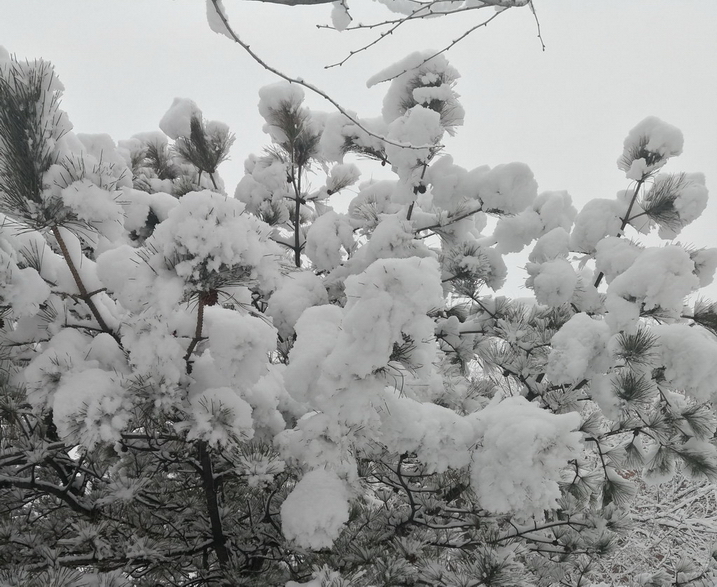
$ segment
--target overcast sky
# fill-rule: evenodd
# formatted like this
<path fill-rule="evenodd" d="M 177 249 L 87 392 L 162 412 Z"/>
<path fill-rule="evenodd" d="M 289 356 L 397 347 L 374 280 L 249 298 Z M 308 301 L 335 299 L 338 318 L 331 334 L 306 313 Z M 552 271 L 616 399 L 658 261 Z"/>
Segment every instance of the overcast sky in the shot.
<path fill-rule="evenodd" d="M 698 246 L 717 246 L 717 3 L 713 0 L 535 0 L 546 50 L 542 51 L 530 10 L 510 10 L 456 46 L 447 57 L 463 76 L 457 87 L 467 113 L 465 126 L 445 144 L 457 163 L 469 168 L 521 160 L 533 169 L 541 190 L 568 189 L 579 207 L 593 197 L 611 197 L 629 184 L 615 165 L 627 132 L 647 115 L 655 115 L 680 128 L 685 136 L 684 154 L 668 163 L 667 171 L 704 171 L 713 197 L 704 216 L 679 238 Z M 175 96 L 194 98 L 207 118 L 226 121 L 238 137 L 230 160 L 220 168 L 230 194 L 241 176 L 243 159 L 266 144 L 256 106 L 260 86 L 277 81 L 234 44 L 207 28 L 204 0 L 0 0 L 0 44 L 23 59 L 41 57 L 53 62 L 66 87 L 63 105 L 78 132 L 107 132 L 116 140 L 155 128 Z M 237 31 L 258 53 L 281 70 L 322 87 L 346 107 L 366 117 L 379 115 L 384 88 L 365 88 L 367 77 L 414 50 L 439 48 L 490 13 L 484 11 L 412 25 L 368 51 L 360 53 L 339 68 L 323 69 L 366 41 L 355 33 L 316 29 L 316 25 L 329 22 L 330 6 L 282 7 L 249 0 L 223 0 Z M 358 18 L 366 23 L 387 12 L 370 0 L 348 0 Z M 310 106 L 330 111 L 331 106 L 314 96 L 308 98 Z"/>

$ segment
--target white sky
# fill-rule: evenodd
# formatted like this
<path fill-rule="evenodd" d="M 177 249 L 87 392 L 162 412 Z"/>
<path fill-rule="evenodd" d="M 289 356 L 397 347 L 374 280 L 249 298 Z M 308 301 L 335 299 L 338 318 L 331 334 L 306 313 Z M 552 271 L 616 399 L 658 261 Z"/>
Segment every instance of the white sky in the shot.
<path fill-rule="evenodd" d="M 647 115 L 655 115 L 680 128 L 685 136 L 684 154 L 669 163 L 665 171 L 704 171 L 713 197 L 704 215 L 679 238 L 697 246 L 717 246 L 717 2 L 710 0 L 535 0 L 547 50 L 541 51 L 532 14 L 526 9 L 509 11 L 453 48 L 447 57 L 463 76 L 457 87 L 468 116 L 457 137 L 446 141 L 447 151 L 465 168 L 522 160 L 532 168 L 541 190 L 568 189 L 578 207 L 593 197 L 611 197 L 629 184 L 615 165 L 627 132 Z M 230 193 L 242 175 L 242 161 L 251 152 L 258 152 L 267 142 L 256 107 L 260 86 L 277 81 L 234 44 L 207 28 L 203 0 L 0 0 L 0 44 L 21 58 L 43 57 L 53 62 L 66 87 L 63 105 L 78 132 L 107 132 L 116 140 L 155 128 L 176 95 L 195 99 L 207 117 L 228 123 L 237 137 L 231 160 L 219 168 Z M 316 30 L 316 24 L 329 22 L 330 6 L 284 7 L 246 0 L 223 0 L 236 30 L 259 54 L 281 70 L 320 86 L 346 107 L 365 117 L 378 116 L 384 89 L 365 87 L 366 78 L 412 51 L 440 47 L 490 13 L 485 11 L 412 25 L 368 51 L 356 55 L 342 67 L 326 70 L 322 66 L 341 60 L 349 50 L 362 44 L 356 33 Z M 370 0 L 348 0 L 357 17 L 367 22 L 385 11 Z M 317 97 L 308 97 L 309 106 L 330 111 L 331 106 Z"/>

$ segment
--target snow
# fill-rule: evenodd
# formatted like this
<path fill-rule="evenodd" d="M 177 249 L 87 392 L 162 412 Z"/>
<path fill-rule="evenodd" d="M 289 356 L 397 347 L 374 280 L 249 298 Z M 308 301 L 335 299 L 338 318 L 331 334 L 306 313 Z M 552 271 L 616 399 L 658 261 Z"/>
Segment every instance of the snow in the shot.
<path fill-rule="evenodd" d="M 706 208 L 708 199 L 708 191 L 705 185 L 705 176 L 699 173 L 680 174 L 676 177 L 670 174 L 659 174 L 655 177 L 653 185 L 644 198 L 643 207 L 649 203 L 654 194 L 669 191 L 677 218 L 668 223 L 660 224 L 658 235 L 664 239 L 671 239 L 678 235 L 684 227 L 698 218 Z M 674 188 L 670 191 L 670 186 Z"/>
<path fill-rule="evenodd" d="M 291 350 L 285 378 L 285 383 L 287 390 L 295 400 L 302 403 L 309 402 L 312 407 L 318 408 L 334 393 L 334 387 L 323 377 L 322 366 L 326 359 L 336 346 L 336 339 L 339 335 L 343 311 L 340 307 L 332 305 L 323 305 L 306 309 L 295 325 L 297 340 Z"/>
<path fill-rule="evenodd" d="M 532 205 L 537 195 L 537 183 L 530 168 L 523 163 L 515 162 L 499 165 L 484 173 L 475 174 L 469 179 L 483 204 L 484 211 L 494 211 L 505 214 L 517 214 Z"/>
<path fill-rule="evenodd" d="M 97 227 L 110 240 L 117 240 L 123 234 L 124 210 L 117 200 L 117 195 L 105 189 L 99 187 L 86 178 L 74 182 L 61 191 L 63 201 L 75 214 L 79 219 Z"/>
<path fill-rule="evenodd" d="M 531 209 L 523 211 L 516 215 L 512 216 L 505 216 L 500 218 L 497 223 L 493 234 L 493 238 L 496 242 L 496 250 L 502 254 L 521 251 L 528 244 L 540 236 L 544 228 L 540 215 Z"/>
<path fill-rule="evenodd" d="M 270 135 L 273 141 L 280 144 L 286 143 L 288 139 L 281 127 L 281 118 L 277 117 L 277 113 L 284 111 L 308 116 L 307 110 L 302 105 L 305 94 L 300 85 L 282 81 L 274 84 L 263 86 L 259 91 L 260 100 L 258 106 L 259 113 L 266 121 L 263 131 Z"/>
<path fill-rule="evenodd" d="M 281 252 L 278 245 L 269 240 L 270 228 L 255 217 L 244 213 L 244 204 L 237 200 L 207 190 L 200 192 L 191 192 L 183 196 L 178 205 L 171 210 L 166 221 L 158 225 L 149 240 L 153 253 L 148 261 L 159 265 L 165 263 L 164 259 L 179 259 L 173 268 L 177 275 L 192 285 L 205 289 L 220 286 L 224 276 L 234 282 L 239 278 L 247 281 L 257 279 L 263 287 L 273 289 L 280 276 L 278 261 Z"/>
<path fill-rule="evenodd" d="M 305 474 L 295 486 L 281 505 L 281 520 L 282 532 L 287 539 L 292 540 L 300 547 L 318 550 L 331 547 L 334 541 L 338 537 L 349 518 L 349 492 L 343 481 L 331 470 L 317 468 Z"/>
<path fill-rule="evenodd" d="M 424 148 L 406 148 L 388 143 L 385 148 L 388 159 L 395 168 L 400 179 L 412 186 L 417 185 L 422 171 L 422 164 L 428 161 L 430 154 L 430 147 L 439 144 L 444 132 L 439 113 L 417 104 L 402 116 L 394 120 L 389 126 L 388 139 L 401 145 L 410 145 Z M 403 198 L 399 200 L 394 197 L 392 200 L 399 204 L 407 203 L 407 199 Z M 414 196 L 413 190 L 409 188 L 407 197 L 412 200 Z"/>
<path fill-rule="evenodd" d="M 551 307 L 557 307 L 570 301 L 578 283 L 578 276 L 569 261 L 565 259 L 555 259 L 541 264 L 528 264 L 527 269 L 530 276 L 526 283 L 526 287 L 532 287 L 539 304 Z"/>
<path fill-rule="evenodd" d="M 423 403 L 392 393 L 386 400 L 381 429 L 381 441 L 387 445 L 391 451 L 399 454 L 408 453 L 415 453 L 428 472 L 444 472 L 450 468 L 458 469 L 468 466 L 471 461 L 470 448 L 476 440 L 473 427 L 469 421 L 451 409 L 431 403 Z"/>
<path fill-rule="evenodd" d="M 207 19 L 210 29 L 216 33 L 221 34 L 234 41 L 234 39 L 223 20 L 227 20 L 227 14 L 222 0 L 206 0 L 206 9 Z"/>
<path fill-rule="evenodd" d="M 352 20 L 352 19 L 349 13 L 346 0 L 339 0 L 334 2 L 333 3 L 331 17 L 333 26 L 336 30 L 341 31 L 346 30 Z"/>
<path fill-rule="evenodd" d="M 569 232 L 577 215 L 577 211 L 573 205 L 571 195 L 566 191 L 547 191 L 539 194 L 533 203 L 532 207 L 540 216 L 545 228 L 546 232 L 550 231 L 559 226 Z"/>
<path fill-rule="evenodd" d="M 452 135 L 456 126 L 462 125 L 465 113 L 458 100 L 458 95 L 452 88 L 460 75 L 457 70 L 450 65 L 444 55 L 435 55 L 435 50 L 413 53 L 371 77 L 367 82 L 368 88 L 385 81 L 392 80 L 384 98 L 382 110 L 383 119 L 388 125 L 401 117 L 415 104 L 420 105 L 429 104 L 434 97 L 439 101 L 432 103 L 439 109 L 443 127 Z"/>
<path fill-rule="evenodd" d="M 654 170 L 664 165 L 669 157 L 681 155 L 684 141 L 682 131 L 652 115 L 643 120 L 630 131 L 623 144 L 623 154 L 618 161 L 618 167 L 627 173 L 627 178 L 639 181 Z M 648 161 L 646 157 L 654 158 L 654 161 Z M 639 158 L 635 155 L 644 155 Z"/>
<path fill-rule="evenodd" d="M 0 297 L 4 304 L 9 304 L 12 309 L 13 315 L 17 317 L 31 316 L 37 313 L 40 305 L 47 300 L 51 292 L 50 288 L 37 271 L 31 267 L 20 269 L 13 258 L 6 249 L 12 250 L 8 244 L 0 242 Z"/>
<path fill-rule="evenodd" d="M 631 266 L 640 255 L 643 249 L 638 245 L 623 238 L 611 236 L 603 239 L 597 243 L 595 256 L 596 266 L 596 270 L 603 273 L 608 284 L 612 282 L 614 278 L 623 273 Z"/>
<path fill-rule="evenodd" d="M 463 168 L 454 164 L 453 159 L 450 155 L 444 155 L 433 162 L 428 169 L 425 178 L 427 182 L 431 185 L 431 192 L 433 205 L 443 210 L 452 211 L 465 199 L 469 198 L 469 193 L 461 193 L 460 189 L 461 183 L 467 175 L 468 172 Z"/>
<path fill-rule="evenodd" d="M 468 416 L 473 421 L 477 438 L 470 471 L 471 486 L 475 493 L 482 508 L 493 513 L 514 513 L 520 517 L 534 517 L 539 520 L 543 519 L 545 510 L 555 509 L 561 496 L 558 483 L 561 477 L 561 471 L 570 459 L 575 458 L 581 450 L 580 435 L 576 430 L 580 425 L 580 416 L 575 412 L 556 415 L 540 408 L 521 397 L 511 397 Z"/>
<path fill-rule="evenodd" d="M 241 389 L 247 388 L 254 384 L 268 371 L 268 354 L 276 349 L 276 330 L 264 319 L 217 306 L 211 306 L 204 309 L 204 331 L 209 344 L 211 356 L 214 361 L 214 366 L 230 384 Z"/>
<path fill-rule="evenodd" d="M 138 315 L 134 320 L 126 320 L 122 335 L 122 344 L 128 355 L 129 364 L 136 376 L 157 387 L 161 391 L 158 405 L 163 402 L 174 403 L 178 385 L 184 375 L 186 366 L 184 358 L 186 350 L 164 316 L 147 311 Z"/>
<path fill-rule="evenodd" d="M 652 332 L 658 337 L 659 364 L 664 367 L 665 384 L 684 391 L 699 402 L 714 401 L 717 397 L 714 383 L 717 378 L 717 340 L 705 330 L 691 327 L 685 324 L 667 324 L 652 327 Z"/>
<path fill-rule="evenodd" d="M 579 313 L 570 318 L 552 338 L 547 370 L 546 372 L 551 381 L 560 384 L 576 383 L 582 380 L 604 372 L 609 366 L 610 360 L 607 348 L 611 333 L 609 328 L 605 321 L 592 318 L 587 313 Z"/>
<path fill-rule="evenodd" d="M 439 266 L 436 260 L 413 257 L 405 259 L 380 259 L 369 266 L 363 273 L 346 279 L 345 288 L 347 302 L 336 347 L 327 360 L 325 368 L 340 381 L 339 385 L 344 388 L 356 377 L 362 378 L 387 365 L 395 344 L 403 345 L 408 336 L 413 346 L 409 360 L 416 370 L 420 371 L 429 367 L 435 356 L 434 325 L 427 312 L 444 306 Z"/>
<path fill-rule="evenodd" d="M 88 368 L 78 372 L 72 371 L 64 374 L 54 395 L 53 407 L 53 420 L 60 436 L 91 450 L 99 441 L 113 442 L 119 439 L 130 418 L 125 401 L 125 394 L 117 374 L 97 368 Z"/>
<path fill-rule="evenodd" d="M 348 253 L 353 250 L 354 246 L 353 228 L 344 215 L 331 211 L 317 218 L 309 229 L 306 238 L 305 252 L 318 271 L 330 271 L 337 267 Z"/>
<path fill-rule="evenodd" d="M 627 211 L 627 204 L 618 200 L 598 199 L 593 199 L 586 204 L 577 215 L 571 236 L 570 243 L 571 250 L 590 254 L 595 252 L 596 245 L 604 238 L 608 236 L 617 236 L 620 230 L 622 222 L 622 217 Z"/>
<path fill-rule="evenodd" d="M 189 137 L 191 132 L 190 124 L 192 118 L 202 119 L 202 112 L 194 101 L 189 99 L 177 97 L 160 121 L 159 127 L 166 135 L 175 140 L 181 137 Z"/>
<path fill-rule="evenodd" d="M 269 300 L 266 314 L 272 318 L 274 326 L 283 340 L 289 340 L 293 335 L 296 322 L 307 308 L 328 303 L 328 296 L 321 279 L 311 271 L 297 271 L 288 274 L 284 277 Z"/>
<path fill-rule="evenodd" d="M 699 286 L 702 288 L 706 287 L 713 283 L 715 272 L 717 269 L 717 248 L 711 248 L 707 249 L 699 249 L 691 253 L 690 256 L 695 266 L 694 271 L 699 280 Z"/>
<path fill-rule="evenodd" d="M 326 188 L 329 195 L 333 194 L 340 190 L 353 185 L 357 182 L 360 177 L 361 173 L 360 169 L 354 164 L 337 164 L 332 167 L 328 178 L 327 179 Z"/>
<path fill-rule="evenodd" d="M 650 247 L 643 250 L 628 269 L 614 278 L 608 287 L 605 305 L 608 312 L 608 320 L 616 331 L 632 331 L 636 325 L 635 308 L 639 312 L 641 303 L 645 311 L 659 309 L 661 314 L 677 318 L 681 314 L 685 296 L 699 288 L 699 279 L 694 272 L 694 264 L 689 255 L 681 246 L 671 245 L 662 248 Z M 632 310 L 627 304 L 634 306 Z"/>
<path fill-rule="evenodd" d="M 229 444 L 234 438 L 248 440 L 253 437 L 253 421 L 251 417 L 252 407 L 242 399 L 237 391 L 228 387 L 207 389 L 191 397 L 188 408 L 190 420 L 190 425 L 187 435 L 187 440 L 201 439 L 213 446 Z"/>
<path fill-rule="evenodd" d="M 556 227 L 545 234 L 538 239 L 529 255 L 529 260 L 534 263 L 541 263 L 559 258 L 567 259 L 569 252 L 569 243 L 570 235 L 563 227 Z"/>

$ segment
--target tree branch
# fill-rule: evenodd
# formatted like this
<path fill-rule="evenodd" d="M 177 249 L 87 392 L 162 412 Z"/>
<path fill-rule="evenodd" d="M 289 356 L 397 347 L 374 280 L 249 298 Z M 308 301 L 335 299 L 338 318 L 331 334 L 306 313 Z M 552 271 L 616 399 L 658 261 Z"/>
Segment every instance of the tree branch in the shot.
<path fill-rule="evenodd" d="M 218 499 L 215 482 L 212 461 L 205 440 L 198 443 L 199 460 L 202 467 L 202 480 L 206 501 L 207 509 L 210 520 L 213 540 L 212 545 L 217 555 L 221 568 L 224 569 L 228 566 L 230 559 L 229 552 L 226 546 L 226 538 L 223 533 L 221 515 L 219 511 Z"/>
<path fill-rule="evenodd" d="M 300 78 L 294 78 L 287 75 L 273 67 L 266 62 L 256 53 L 252 50 L 248 44 L 244 43 L 234 31 L 223 12 L 217 5 L 218 0 L 211 0 L 215 10 L 218 16 L 226 28 L 228 33 L 232 39 L 244 49 L 256 62 L 268 71 L 290 83 L 296 84 L 306 88 L 320 96 L 330 103 L 343 115 L 359 128 L 370 136 L 392 146 L 416 150 L 437 148 L 435 145 L 423 145 L 417 146 L 393 141 L 368 129 L 345 109 L 335 100 L 324 91 Z M 283 0 L 277 3 L 284 4 Z"/>
<path fill-rule="evenodd" d="M 75 282 L 80 292 L 80 297 L 87 305 L 103 332 L 110 334 L 121 346 L 120 340 L 117 334 L 112 331 L 105 322 L 91 296 L 103 290 L 89 293 L 73 261 L 69 251 L 58 226 L 52 226 L 52 232 L 59 246 Z"/>

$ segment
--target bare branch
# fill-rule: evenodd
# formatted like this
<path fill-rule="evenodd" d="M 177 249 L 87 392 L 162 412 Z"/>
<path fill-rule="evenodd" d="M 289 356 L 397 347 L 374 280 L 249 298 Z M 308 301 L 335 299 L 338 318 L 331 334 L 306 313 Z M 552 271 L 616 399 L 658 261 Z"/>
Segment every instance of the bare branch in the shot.
<path fill-rule="evenodd" d="M 333 105 L 337 110 L 359 128 L 370 136 L 390 145 L 398 147 L 416 150 L 429 149 L 435 149 L 437 145 L 423 145 L 417 146 L 393 141 L 383 136 L 371 131 L 362 124 L 335 100 L 325 92 L 312 84 L 306 82 L 300 78 L 294 78 L 287 75 L 268 64 L 245 43 L 240 39 L 231 26 L 223 12 L 217 5 L 217 0 L 211 0 L 215 10 L 233 40 L 243 48 L 256 62 L 267 70 L 288 82 L 297 84 L 310 90 L 323 98 Z"/>

